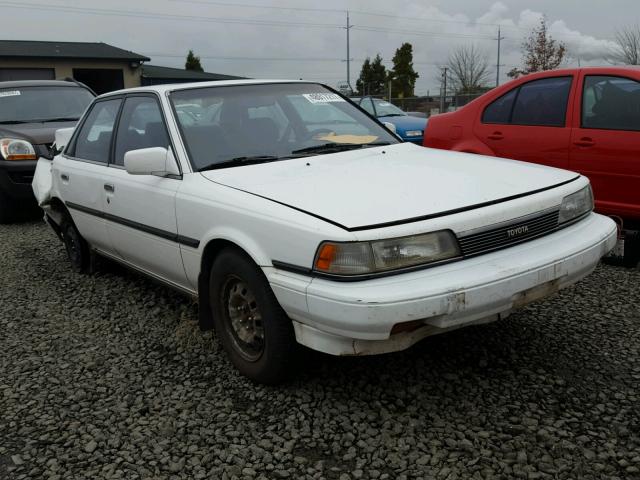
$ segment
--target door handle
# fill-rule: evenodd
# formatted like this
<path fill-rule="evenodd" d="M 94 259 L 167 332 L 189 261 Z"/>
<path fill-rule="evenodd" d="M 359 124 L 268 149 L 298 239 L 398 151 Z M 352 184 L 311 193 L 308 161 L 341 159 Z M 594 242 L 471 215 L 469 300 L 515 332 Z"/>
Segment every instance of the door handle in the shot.
<path fill-rule="evenodd" d="M 115 187 L 111 184 L 104 184 L 104 190 L 108 192 L 114 193 L 115 191 Z"/>
<path fill-rule="evenodd" d="M 574 145 L 581 147 L 591 147 L 595 145 L 595 143 L 591 138 L 587 137 L 584 137 L 579 140 L 574 142 Z"/>
<path fill-rule="evenodd" d="M 69 176 L 67 174 L 61 173 L 60 176 L 61 180 L 65 181 L 66 182 L 70 181 L 69 180 Z"/>
<path fill-rule="evenodd" d="M 503 134 L 501 132 L 497 131 L 489 135 L 488 136 L 489 139 L 494 140 L 500 140 L 504 138 Z"/>

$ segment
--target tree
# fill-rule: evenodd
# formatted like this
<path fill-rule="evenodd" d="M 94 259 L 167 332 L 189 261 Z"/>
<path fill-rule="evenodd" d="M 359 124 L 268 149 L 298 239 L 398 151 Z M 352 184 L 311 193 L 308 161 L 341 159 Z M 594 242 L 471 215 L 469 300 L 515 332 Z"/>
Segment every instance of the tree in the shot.
<path fill-rule="evenodd" d="M 640 65 L 640 26 L 637 25 L 632 27 L 626 27 L 621 29 L 616 32 L 615 39 L 617 46 L 614 56 L 614 61 L 629 65 Z"/>
<path fill-rule="evenodd" d="M 393 95 L 401 98 L 414 96 L 414 90 L 416 81 L 419 76 L 415 71 L 413 67 L 413 51 L 411 43 L 403 43 L 401 47 L 397 49 L 393 58 L 393 70 L 389 72 L 388 79 L 391 82 Z"/>
<path fill-rule="evenodd" d="M 200 58 L 199 56 L 196 56 L 192 50 L 189 50 L 186 60 L 185 65 L 185 69 L 195 71 L 202 72 L 204 71 L 201 65 Z"/>
<path fill-rule="evenodd" d="M 489 75 L 488 59 L 484 53 L 473 45 L 457 47 L 450 55 L 448 61 L 448 67 L 451 72 L 452 86 L 457 94 L 470 94 L 485 90 Z"/>
<path fill-rule="evenodd" d="M 561 65 L 566 53 L 566 46 L 561 42 L 557 42 L 549 35 L 546 17 L 542 17 L 539 26 L 534 28 L 531 32 L 527 40 L 523 42 L 522 46 L 523 52 L 523 65 L 522 69 L 514 68 L 508 74 L 509 77 L 514 78 L 531 73 L 547 70 L 557 69 Z"/>
<path fill-rule="evenodd" d="M 387 71 L 385 67 L 382 63 L 382 57 L 378 53 L 372 62 L 369 57 L 366 58 L 363 64 L 360 75 L 356 83 L 356 88 L 358 95 L 380 95 L 384 94 L 387 75 Z"/>

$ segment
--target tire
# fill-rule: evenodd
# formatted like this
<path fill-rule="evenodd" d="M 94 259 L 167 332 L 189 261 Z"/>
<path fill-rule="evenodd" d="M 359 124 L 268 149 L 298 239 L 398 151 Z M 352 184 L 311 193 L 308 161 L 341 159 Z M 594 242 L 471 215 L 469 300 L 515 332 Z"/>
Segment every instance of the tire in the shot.
<path fill-rule="evenodd" d="M 231 361 L 241 374 L 256 382 L 266 384 L 278 384 L 290 378 L 298 349 L 291 321 L 279 304 L 261 270 L 244 254 L 234 249 L 225 249 L 215 258 L 210 273 L 209 292 L 210 303 L 215 331 Z"/>
<path fill-rule="evenodd" d="M 87 273 L 90 262 L 90 251 L 89 246 L 85 239 L 83 238 L 70 218 L 66 217 L 61 223 L 60 228 L 62 238 L 69 260 L 74 271 L 78 273 Z"/>
<path fill-rule="evenodd" d="M 6 224 L 12 222 L 14 219 L 14 207 L 10 201 L 0 191 L 0 224 Z"/>
<path fill-rule="evenodd" d="M 623 265 L 628 268 L 633 268 L 637 267 L 640 260 L 640 233 L 636 233 L 634 234 L 627 234 L 625 240 L 625 252 L 623 261 Z"/>

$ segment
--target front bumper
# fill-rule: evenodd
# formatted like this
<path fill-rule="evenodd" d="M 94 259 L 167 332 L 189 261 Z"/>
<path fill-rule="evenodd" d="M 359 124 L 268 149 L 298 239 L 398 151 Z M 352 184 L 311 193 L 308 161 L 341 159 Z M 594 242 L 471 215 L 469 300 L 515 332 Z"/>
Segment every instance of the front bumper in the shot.
<path fill-rule="evenodd" d="M 592 214 L 575 224 L 547 236 L 489 254 L 415 272 L 360 282 L 337 282 L 319 278 L 310 278 L 274 269 L 265 269 L 274 292 L 287 314 L 292 318 L 298 342 L 313 349 L 336 355 L 356 355 L 382 353 L 405 349 L 424 337 L 475 323 L 483 323 L 505 317 L 512 310 L 549 295 L 578 281 L 593 271 L 600 259 L 614 247 L 617 233 L 615 223 L 607 217 Z M 417 321 L 418 325 L 411 331 L 391 335 L 392 328 L 398 324 Z"/>
<path fill-rule="evenodd" d="M 33 200 L 34 205 L 36 204 L 31 185 L 37 162 L 38 161 L 0 161 L 0 191 L 5 196 L 12 200 L 27 201 Z"/>

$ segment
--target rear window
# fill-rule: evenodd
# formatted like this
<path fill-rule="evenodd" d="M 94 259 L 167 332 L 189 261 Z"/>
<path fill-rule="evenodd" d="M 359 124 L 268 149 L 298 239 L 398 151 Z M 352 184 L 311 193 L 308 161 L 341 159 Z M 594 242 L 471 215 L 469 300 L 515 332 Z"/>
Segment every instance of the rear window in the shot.
<path fill-rule="evenodd" d="M 0 89 L 0 123 L 44 122 L 58 120 L 66 120 L 71 121 L 79 119 L 93 99 L 92 93 L 85 88 L 73 86 L 68 87 L 44 86 L 35 86 L 31 87 L 21 87 Z"/>

